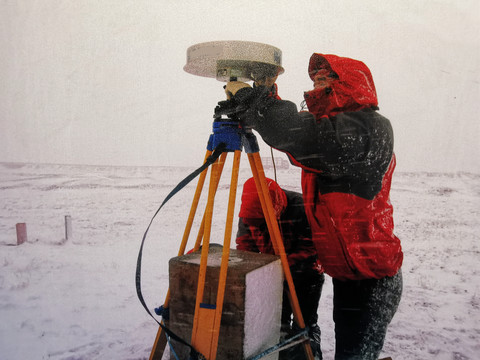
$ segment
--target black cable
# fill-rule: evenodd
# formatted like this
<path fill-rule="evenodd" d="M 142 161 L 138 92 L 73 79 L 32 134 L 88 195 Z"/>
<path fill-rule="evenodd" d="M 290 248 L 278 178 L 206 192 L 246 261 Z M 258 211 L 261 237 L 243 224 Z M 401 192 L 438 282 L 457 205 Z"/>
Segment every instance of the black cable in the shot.
<path fill-rule="evenodd" d="M 278 183 L 277 180 L 276 166 L 274 157 L 273 153 L 273 149 L 271 146 L 270 149 L 272 161 L 274 173 L 274 178 L 276 183 Z"/>

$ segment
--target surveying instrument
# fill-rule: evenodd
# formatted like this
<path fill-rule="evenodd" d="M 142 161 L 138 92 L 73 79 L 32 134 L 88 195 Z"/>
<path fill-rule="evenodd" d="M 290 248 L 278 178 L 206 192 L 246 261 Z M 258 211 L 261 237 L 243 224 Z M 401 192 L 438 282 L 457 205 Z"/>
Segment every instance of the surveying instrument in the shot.
<path fill-rule="evenodd" d="M 285 280 L 288 286 L 288 296 L 296 325 L 305 332 L 305 326 L 292 278 L 280 230 L 270 196 L 256 138 L 251 129 L 242 128 L 241 123 L 236 116 L 236 107 L 233 100 L 220 101 L 214 111 L 213 132 L 209 139 L 203 169 L 201 170 L 178 255 L 184 255 L 203 187 L 206 179 L 209 162 L 211 163 L 210 179 L 206 206 L 193 250 L 201 250 L 195 308 L 191 338 L 189 346 L 201 355 L 196 358 L 211 360 L 216 359 L 228 267 L 234 210 L 238 180 L 240 159 L 242 150 L 246 152 L 270 236 L 275 252 L 280 258 Z M 278 48 L 260 43 L 240 41 L 216 41 L 193 45 L 187 49 L 187 62 L 183 69 L 190 74 L 206 77 L 211 77 L 223 82 L 234 81 L 256 81 L 281 74 L 284 70 L 281 65 L 281 52 Z M 203 306 L 204 291 L 210 242 L 213 208 L 216 193 L 226 158 L 228 153 L 233 153 L 233 161 L 223 247 L 216 299 L 216 303 L 207 307 Z M 150 356 L 150 360 L 161 360 L 167 341 L 166 329 L 163 317 Z M 307 360 L 314 359 L 308 336 L 297 337 L 296 343 L 301 343 Z M 162 309 L 168 308 L 170 297 L 169 289 Z"/>

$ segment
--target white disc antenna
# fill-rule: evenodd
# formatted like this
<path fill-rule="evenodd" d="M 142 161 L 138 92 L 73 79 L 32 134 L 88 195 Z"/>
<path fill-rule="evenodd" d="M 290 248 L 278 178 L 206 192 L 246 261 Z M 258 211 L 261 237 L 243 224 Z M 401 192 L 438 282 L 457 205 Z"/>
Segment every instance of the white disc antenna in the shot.
<path fill-rule="evenodd" d="M 191 46 L 187 50 L 187 62 L 183 69 L 190 74 L 206 77 L 216 78 L 217 80 L 226 82 L 235 79 L 239 81 L 244 81 L 257 80 L 266 77 L 273 77 L 284 72 L 284 68 L 281 66 L 282 54 L 281 50 L 273 46 L 261 43 L 245 41 L 215 41 L 202 43 Z"/>

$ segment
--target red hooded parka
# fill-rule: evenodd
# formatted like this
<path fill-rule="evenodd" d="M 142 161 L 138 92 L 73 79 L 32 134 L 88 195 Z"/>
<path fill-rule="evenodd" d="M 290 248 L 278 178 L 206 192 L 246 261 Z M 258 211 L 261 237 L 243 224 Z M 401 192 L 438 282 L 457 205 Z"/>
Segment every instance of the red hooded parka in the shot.
<path fill-rule="evenodd" d="M 329 87 L 305 92 L 305 98 L 309 111 L 298 112 L 295 105 L 288 101 L 269 98 L 255 93 L 250 89 L 242 89 L 238 98 L 245 102 L 250 101 L 250 110 L 243 115 L 244 123 L 256 130 L 269 145 L 287 153 L 293 164 L 302 167 L 302 186 L 305 210 L 312 232 L 312 238 L 320 261 L 327 274 L 339 280 L 356 280 L 382 277 L 395 275 L 401 267 L 403 256 L 399 239 L 394 235 L 393 210 L 389 197 L 392 176 L 395 166 L 395 157 L 393 151 L 393 132 L 390 122 L 376 111 L 378 102 L 372 76 L 366 65 L 359 61 L 333 55 L 316 54 L 312 55 L 309 65 L 309 75 L 313 78 L 319 70 L 328 70 L 334 80 Z"/>

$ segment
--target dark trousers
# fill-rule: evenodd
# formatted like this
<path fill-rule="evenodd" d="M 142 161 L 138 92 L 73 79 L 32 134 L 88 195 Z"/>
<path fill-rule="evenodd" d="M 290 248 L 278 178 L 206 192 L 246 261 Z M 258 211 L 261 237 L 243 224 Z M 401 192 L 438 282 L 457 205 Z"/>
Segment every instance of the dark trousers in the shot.
<path fill-rule="evenodd" d="M 309 269 L 300 271 L 296 271 L 292 269 L 291 273 L 300 307 L 305 324 L 310 327 L 317 324 L 318 316 L 317 312 L 325 276 L 314 269 Z M 288 285 L 285 283 L 284 288 L 286 289 L 283 296 L 282 319 L 282 326 L 284 327 L 292 325 L 292 311 L 287 294 Z"/>
<path fill-rule="evenodd" d="M 382 349 L 387 329 L 398 307 L 401 296 L 403 284 L 401 270 L 395 276 L 378 279 L 372 279 L 353 281 L 342 281 L 333 279 L 334 303 L 333 317 L 335 324 L 335 360 L 377 360 Z"/>
<path fill-rule="evenodd" d="M 317 269 L 312 266 L 299 269 L 291 269 L 292 277 L 295 286 L 295 290 L 305 324 L 309 329 L 310 344 L 316 360 L 322 360 L 320 330 L 317 324 L 318 316 L 318 307 L 325 278 L 323 273 L 319 273 Z M 282 313 L 282 330 L 290 335 L 296 334 L 299 330 L 297 325 L 292 320 L 292 311 L 287 294 L 288 285 L 285 282 L 284 291 Z M 306 360 L 303 345 L 298 345 L 287 350 L 280 352 L 279 360 Z"/>

